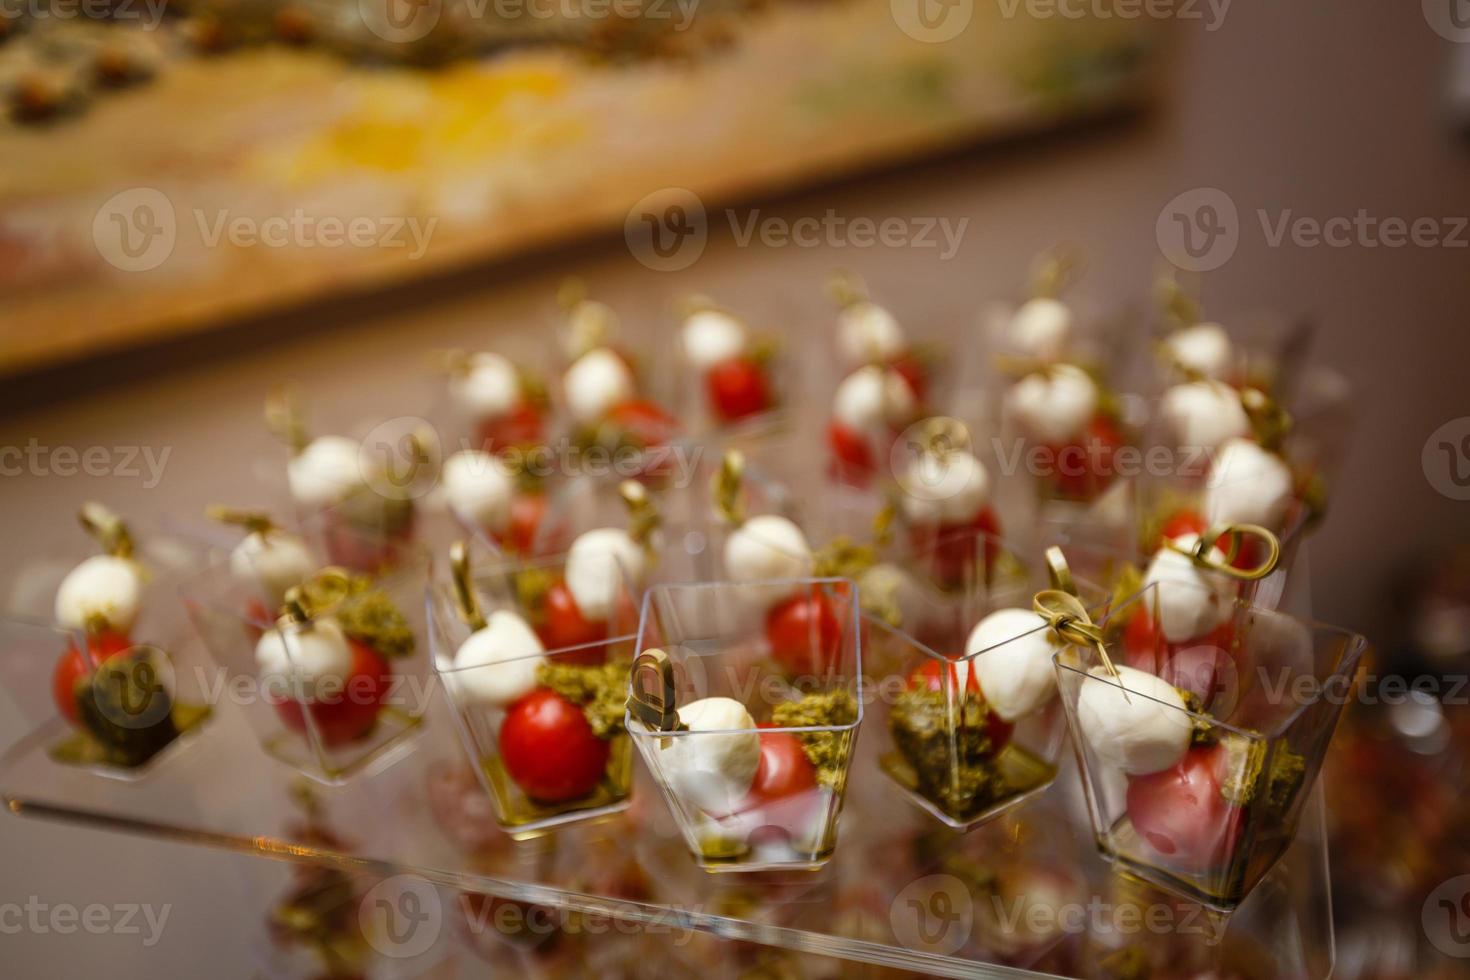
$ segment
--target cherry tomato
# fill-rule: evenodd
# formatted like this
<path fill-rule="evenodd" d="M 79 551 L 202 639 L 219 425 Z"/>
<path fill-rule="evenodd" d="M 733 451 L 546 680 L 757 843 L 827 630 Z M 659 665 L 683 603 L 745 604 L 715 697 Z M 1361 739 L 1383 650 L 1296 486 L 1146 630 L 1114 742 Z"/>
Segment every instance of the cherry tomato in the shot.
<path fill-rule="evenodd" d="M 1230 675 L 1235 669 L 1233 650 L 1234 628 L 1232 623 L 1226 622 L 1204 636 L 1173 644 L 1164 639 L 1148 609 L 1138 608 L 1126 624 L 1123 640 L 1126 661 L 1129 666 L 1155 674 L 1177 688 L 1195 693 L 1207 709 L 1232 680 Z"/>
<path fill-rule="evenodd" d="M 511 705 L 501 726 L 499 740 L 501 760 L 511 778 L 532 799 L 546 803 L 562 802 L 587 795 L 598 785 L 606 769 L 610 752 L 610 744 L 594 734 L 582 710 L 559 694 L 547 688 L 537 688 Z"/>
<path fill-rule="evenodd" d="M 760 750 L 760 761 L 749 797 L 752 806 L 765 804 L 817 790 L 816 772 L 806 754 L 799 738 L 789 732 L 763 731 L 759 734 Z M 768 729 L 776 726 L 763 722 L 759 728 Z"/>
<path fill-rule="evenodd" d="M 77 696 L 77 685 L 90 677 L 93 670 L 113 657 L 130 649 L 133 645 L 127 635 L 108 630 L 89 634 L 86 638 L 87 656 L 73 643 L 58 660 L 53 673 L 53 698 L 61 715 L 74 725 L 80 724 Z"/>
<path fill-rule="evenodd" d="M 273 621 L 273 617 L 263 601 L 256 599 L 251 599 L 247 602 L 246 611 L 246 621 L 245 630 L 248 638 L 252 644 L 258 642 L 265 628 Z"/>
<path fill-rule="evenodd" d="M 772 401 L 770 389 L 764 369 L 760 363 L 750 358 L 733 358 L 717 364 L 706 373 L 706 380 L 710 402 L 715 413 L 722 422 L 731 423 L 759 413 L 770 407 Z"/>
<path fill-rule="evenodd" d="M 565 581 L 559 579 L 548 591 L 544 599 L 541 616 L 536 625 L 536 631 L 544 646 L 550 651 L 573 647 L 584 648 L 557 655 L 558 662 L 588 665 L 602 664 L 606 658 L 606 647 L 600 643 L 609 635 L 606 621 L 590 621 L 583 615 Z"/>
<path fill-rule="evenodd" d="M 828 440 L 832 455 L 832 472 L 838 479 L 863 484 L 877 468 L 868 442 L 863 435 L 836 421 L 832 421 L 828 428 Z"/>
<path fill-rule="evenodd" d="M 1225 800 L 1220 791 L 1228 757 L 1221 745 L 1191 748 L 1179 764 L 1162 772 L 1130 778 L 1127 794 L 1127 812 L 1136 832 L 1173 867 L 1195 873 L 1227 864 L 1242 834 L 1244 811 Z"/>
<path fill-rule="evenodd" d="M 529 402 L 522 401 L 504 415 L 483 420 L 479 427 L 482 446 L 485 452 L 501 452 L 517 446 L 535 445 L 540 442 L 543 432 L 543 420 L 541 411 L 537 406 Z"/>
<path fill-rule="evenodd" d="M 656 403 L 643 399 L 631 399 L 614 407 L 608 414 L 608 420 L 624 431 L 633 444 L 646 448 L 662 445 L 678 431 L 679 423 Z"/>
<path fill-rule="evenodd" d="M 325 548 L 331 563 L 359 572 L 375 573 L 395 565 L 406 552 L 413 538 L 414 516 L 412 512 L 403 524 L 385 533 L 363 528 L 355 525 L 340 513 L 333 511 L 327 514 L 323 529 Z"/>
<path fill-rule="evenodd" d="M 937 693 L 942 689 L 940 664 L 937 660 L 927 659 L 921 666 L 911 673 L 908 681 L 911 687 L 925 686 L 930 692 Z M 993 749 L 997 751 L 1009 743 L 1014 731 L 1014 723 L 1005 722 L 995 711 L 987 713 L 986 727 Z M 974 672 L 967 671 L 966 692 L 976 696 L 983 700 L 984 696 Z M 957 667 L 950 664 L 949 669 L 952 690 L 958 686 Z"/>
<path fill-rule="evenodd" d="M 977 551 L 982 552 L 985 581 L 989 580 L 999 549 L 999 520 L 992 506 L 986 505 L 970 524 L 943 524 L 936 527 L 917 526 L 911 529 L 910 538 L 913 550 L 926 558 L 935 580 L 947 587 L 965 584 L 976 561 Z"/>
<path fill-rule="evenodd" d="M 1058 496 L 1065 499 L 1085 501 L 1094 499 L 1111 484 L 1116 470 L 1113 461 L 1113 454 L 1122 444 L 1122 437 L 1113 422 L 1103 415 L 1093 417 L 1083 441 L 1060 446 L 1044 446 L 1039 454 L 1042 465 L 1050 470 L 1052 483 Z"/>
<path fill-rule="evenodd" d="M 508 524 L 498 541 L 504 549 L 513 554 L 526 556 L 532 553 L 540 526 L 548 510 L 548 500 L 545 492 L 517 493 L 511 499 Z"/>
<path fill-rule="evenodd" d="M 815 590 L 797 594 L 777 604 L 767 613 L 766 634 L 773 658 L 789 673 L 794 675 L 809 674 L 823 675 L 834 669 L 841 654 L 841 624 L 830 600 L 820 592 Z"/>
<path fill-rule="evenodd" d="M 926 401 L 928 381 L 926 368 L 920 359 L 911 354 L 906 354 L 892 360 L 889 367 L 903 379 L 912 393 L 916 404 L 923 405 Z"/>
<path fill-rule="evenodd" d="M 322 743 L 330 748 L 349 743 L 367 735 L 376 724 L 381 702 L 391 683 L 391 669 L 377 652 L 357 640 L 349 638 L 354 658 L 349 673 L 342 683 L 319 702 L 302 702 L 286 699 L 274 700 L 275 707 L 284 724 L 293 731 L 304 733 L 307 729 L 304 711 L 309 711 Z"/>
<path fill-rule="evenodd" d="M 1165 542 L 1190 534 L 1201 535 L 1206 531 L 1206 523 L 1203 517 L 1197 512 L 1191 509 L 1186 508 L 1175 512 L 1165 521 L 1160 530 L 1160 541 L 1156 543 L 1156 547 L 1162 547 Z"/>

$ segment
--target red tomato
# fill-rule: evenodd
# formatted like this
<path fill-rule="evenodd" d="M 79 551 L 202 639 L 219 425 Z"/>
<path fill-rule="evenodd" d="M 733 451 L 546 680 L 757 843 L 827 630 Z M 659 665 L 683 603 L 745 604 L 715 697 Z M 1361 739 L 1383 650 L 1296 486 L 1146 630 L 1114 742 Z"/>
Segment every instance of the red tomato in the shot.
<path fill-rule="evenodd" d="M 110 630 L 89 634 L 86 638 L 87 653 L 85 657 L 75 644 L 70 645 L 57 662 L 53 675 L 53 697 L 60 714 L 73 725 L 80 725 L 77 703 L 77 686 L 89 677 L 94 669 L 113 657 L 130 649 L 132 644 L 128 636 Z"/>
<path fill-rule="evenodd" d="M 937 660 L 928 659 L 909 676 L 909 686 L 926 686 L 930 692 L 939 692 L 942 688 L 940 664 Z M 986 728 L 993 747 L 997 751 L 1009 743 L 1014 731 L 1014 723 L 1005 722 L 999 715 L 992 711 L 987 715 Z M 975 695 L 983 700 L 984 696 L 974 673 L 972 669 L 967 672 L 966 691 Z M 958 681 L 955 666 L 950 666 L 951 689 L 957 687 Z"/>
<path fill-rule="evenodd" d="M 1052 482 L 1057 495 L 1065 499 L 1086 501 L 1094 499 L 1110 485 L 1115 475 L 1115 467 L 1112 460 L 1113 453 L 1122 443 L 1122 437 L 1111 420 L 1099 414 L 1090 421 L 1085 439 L 1081 442 L 1058 446 L 1044 446 L 1038 455 L 1043 466 L 1050 469 Z"/>
<path fill-rule="evenodd" d="M 387 533 L 377 532 L 356 526 L 339 513 L 334 511 L 328 513 L 323 530 L 326 550 L 331 563 L 364 573 L 375 573 L 392 566 L 403 556 L 412 540 L 415 520 L 412 512 L 404 524 Z"/>
<path fill-rule="evenodd" d="M 1175 512 L 1165 521 L 1160 530 L 1160 540 L 1155 547 L 1161 547 L 1163 543 L 1189 534 L 1202 535 L 1207 528 L 1204 518 L 1196 511 L 1186 508 Z"/>
<path fill-rule="evenodd" d="M 302 702 L 284 699 L 275 701 L 274 705 L 284 724 L 293 731 L 304 733 L 307 729 L 304 712 L 309 710 L 322 744 L 333 747 L 349 743 L 367 735 L 376 724 L 381 700 L 388 691 L 392 676 L 390 667 L 377 652 L 359 641 L 348 638 L 353 654 L 352 666 L 342 685 L 318 702 Z"/>
<path fill-rule="evenodd" d="M 771 608 L 766 617 L 766 634 L 773 658 L 790 674 L 826 674 L 835 668 L 841 654 L 842 637 L 841 624 L 828 598 L 816 590 L 794 595 Z"/>
<path fill-rule="evenodd" d="M 860 483 L 865 482 L 872 474 L 876 467 L 867 439 L 861 434 L 836 421 L 832 421 L 828 428 L 828 439 L 833 458 L 832 471 L 838 479 Z"/>
<path fill-rule="evenodd" d="M 769 383 L 762 365 L 751 358 L 733 358 L 717 364 L 708 371 L 705 378 L 711 405 L 715 413 L 722 422 L 731 423 L 759 413 L 770 407 L 772 400 Z"/>
<path fill-rule="evenodd" d="M 1123 640 L 1126 661 L 1129 666 L 1158 675 L 1172 685 L 1199 695 L 1207 708 L 1228 681 L 1227 672 L 1235 669 L 1233 653 L 1234 628 L 1232 623 L 1224 623 L 1206 636 L 1172 644 L 1164 639 L 1148 609 L 1138 608 L 1126 624 Z"/>
<path fill-rule="evenodd" d="M 608 413 L 608 420 L 625 432 L 631 442 L 645 448 L 662 445 L 677 432 L 679 426 L 677 421 L 655 403 L 644 399 L 632 399 L 616 406 Z"/>
<path fill-rule="evenodd" d="M 504 549 L 513 554 L 525 556 L 532 553 L 540 525 L 548 510 L 548 499 L 545 493 L 536 492 L 532 493 L 517 493 L 512 497 L 509 513 L 509 521 L 505 531 L 500 535 L 499 542 Z"/>
<path fill-rule="evenodd" d="M 999 551 L 999 521 L 993 507 L 986 505 L 970 524 L 947 524 L 936 527 L 913 527 L 909 533 L 914 552 L 926 557 L 932 574 L 939 583 L 946 586 L 965 584 L 977 556 L 977 549 L 983 549 L 984 577 L 988 581 Z"/>
<path fill-rule="evenodd" d="M 245 630 L 248 638 L 253 646 L 260 638 L 266 625 L 270 624 L 274 619 L 264 602 L 258 599 L 252 599 L 247 602 Z"/>
<path fill-rule="evenodd" d="M 608 637 L 608 627 L 606 621 L 591 621 L 584 617 L 565 581 L 559 579 L 546 593 L 536 632 L 547 650 L 559 650 L 571 647 L 586 647 L 584 649 L 557 655 L 557 662 L 590 665 L 602 664 L 606 657 L 606 646 L 586 646 L 600 643 Z"/>
<path fill-rule="evenodd" d="M 759 734 L 760 750 L 760 762 L 749 794 L 750 806 L 762 805 L 816 790 L 816 772 L 806 754 L 799 738 L 788 732 L 764 731 Z M 763 723 L 758 727 L 765 729 L 776 727 L 768 723 Z"/>
<path fill-rule="evenodd" d="M 925 367 L 919 359 L 911 354 L 905 354 L 893 360 L 889 365 L 890 369 L 896 372 L 905 382 L 913 394 L 916 404 L 922 405 L 926 402 L 928 378 Z"/>
<path fill-rule="evenodd" d="M 543 432 L 543 422 L 542 413 L 536 405 L 523 401 L 503 415 L 481 421 L 479 431 L 483 449 L 487 452 L 501 452 L 517 446 L 535 445 L 540 442 Z"/>
<path fill-rule="evenodd" d="M 537 688 L 511 705 L 501 726 L 499 740 L 501 760 L 511 778 L 532 799 L 546 803 L 562 802 L 587 795 L 598 785 L 607 767 L 611 745 L 594 734 L 581 708 L 549 688 Z"/>
<path fill-rule="evenodd" d="M 1220 791 L 1228 756 L 1221 745 L 1191 748 L 1179 764 L 1162 772 L 1130 778 L 1127 794 L 1127 812 L 1136 832 L 1172 866 L 1184 871 L 1197 872 L 1226 865 L 1242 834 L 1244 811 L 1225 800 Z"/>

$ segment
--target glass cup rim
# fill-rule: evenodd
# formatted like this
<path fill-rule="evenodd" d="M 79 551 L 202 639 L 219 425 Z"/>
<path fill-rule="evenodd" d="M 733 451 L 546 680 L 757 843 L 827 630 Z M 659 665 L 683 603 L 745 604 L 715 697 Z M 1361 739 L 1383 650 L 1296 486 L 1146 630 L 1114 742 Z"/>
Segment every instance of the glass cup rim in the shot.
<path fill-rule="evenodd" d="M 932 660 L 942 663 L 955 664 L 972 661 L 987 653 L 1051 628 L 1049 624 L 1043 623 L 1007 639 L 975 651 L 956 657 L 949 657 L 935 650 L 928 644 L 916 638 L 901 626 L 892 625 L 877 615 L 869 613 L 862 613 L 864 620 L 871 626 L 877 626 L 900 640 L 909 644 Z M 1027 607 L 1012 606 L 992 611 L 997 612 L 1007 609 L 1023 609 L 1030 611 Z M 1094 606 L 1089 613 L 1101 607 Z"/>
<path fill-rule="evenodd" d="M 1348 645 L 1334 669 L 1324 677 L 1317 678 L 1318 697 L 1306 700 L 1266 731 L 1242 729 L 1206 713 L 1182 709 L 1127 687 L 1105 672 L 1100 675 L 1061 660 L 1066 648 L 1053 653 L 1052 662 L 1056 670 L 1072 672 L 1085 680 L 1098 681 L 1124 692 L 1129 697 L 1140 697 L 1170 711 L 1180 711 L 1192 720 L 1206 723 L 1241 737 L 1262 742 L 1273 741 L 1286 735 L 1306 710 L 1316 704 L 1327 685 L 1336 677 L 1350 677 L 1367 645 L 1366 636 L 1351 630 L 1311 619 L 1304 619 L 1276 610 L 1267 609 L 1242 600 L 1236 600 L 1236 608 L 1252 609 L 1275 616 L 1280 616 L 1306 626 L 1313 634 L 1330 633 L 1342 637 Z M 1118 608 L 1133 605 L 1156 582 L 1118 604 Z"/>
<path fill-rule="evenodd" d="M 707 591 L 781 585 L 836 585 L 844 583 L 851 587 L 853 597 L 849 627 L 852 631 L 855 663 L 850 675 L 857 688 L 855 718 L 849 723 L 830 725 L 800 726 L 760 726 L 732 729 L 663 732 L 649 729 L 625 707 L 625 726 L 629 734 L 644 738 L 677 738 L 687 736 L 726 735 L 762 732 L 797 734 L 806 733 L 840 733 L 855 731 L 865 716 L 862 675 L 861 626 L 862 619 L 857 584 L 850 579 L 842 577 L 806 577 L 808 578 L 755 580 L 750 582 L 715 581 L 705 582 L 659 583 L 647 589 L 642 599 L 638 631 L 635 640 L 635 657 L 642 652 L 645 627 L 649 620 L 654 595 L 685 591 Z M 702 660 L 719 654 L 694 654 Z M 631 695 L 631 670 L 627 692 Z"/>

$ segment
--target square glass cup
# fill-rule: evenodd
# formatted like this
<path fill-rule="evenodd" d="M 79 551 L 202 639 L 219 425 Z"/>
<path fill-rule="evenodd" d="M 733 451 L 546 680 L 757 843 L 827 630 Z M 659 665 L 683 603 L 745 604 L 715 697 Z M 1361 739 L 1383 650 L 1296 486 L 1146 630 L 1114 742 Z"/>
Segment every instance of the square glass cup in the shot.
<path fill-rule="evenodd" d="M 876 574 L 864 579 L 866 665 L 878 693 L 879 767 L 915 804 L 949 827 L 964 833 L 989 821 L 1045 790 L 1055 778 L 1065 722 L 1056 694 L 1050 655 L 1057 644 L 1031 610 L 1034 593 L 1050 586 L 1040 561 L 1028 561 L 1001 539 L 965 533 L 957 542 L 942 542 L 889 568 L 896 579 L 874 581 Z M 1016 618 L 1017 632 L 966 655 L 972 630 L 991 616 Z M 1076 577 L 1070 586 L 1087 607 L 1102 607 L 1107 592 Z M 1002 717 L 986 695 L 986 679 L 1002 693 L 1008 717 Z M 936 564 L 948 574 L 950 588 L 938 588 L 929 570 Z M 955 562 L 955 550 L 964 549 L 965 561 Z M 1021 676 L 1029 678 L 1018 685 L 1007 681 Z"/>
<path fill-rule="evenodd" d="M 1096 646 L 1070 646 L 1054 658 L 1062 702 L 1066 709 L 1097 844 L 1106 858 L 1140 879 L 1224 913 L 1234 911 L 1292 843 L 1304 802 L 1311 792 L 1366 641 L 1361 636 L 1235 600 L 1223 631 L 1200 643 L 1172 646 L 1155 630 L 1150 645 L 1128 635 L 1128 623 L 1140 613 L 1160 619 L 1160 592 L 1155 584 L 1112 607 L 1101 621 L 1104 646 L 1121 673 L 1117 679 L 1105 668 Z"/>
<path fill-rule="evenodd" d="M 708 583 L 656 586 L 646 594 L 638 633 L 627 726 L 643 760 L 662 791 L 696 864 L 710 873 L 820 868 L 837 847 L 838 822 L 863 709 L 860 619 L 854 584 L 846 579 L 805 578 L 744 583 Z M 794 596 L 806 597 L 810 614 L 769 629 L 766 611 Z"/>
<path fill-rule="evenodd" d="M 490 659 L 455 664 L 457 655 L 476 630 L 462 618 L 453 583 L 436 579 L 429 585 L 427 603 L 433 664 L 455 718 L 461 742 L 484 789 L 492 799 L 500 827 L 515 839 L 527 839 L 568 823 L 604 816 L 629 806 L 632 750 L 623 722 L 626 682 L 637 624 L 636 598 L 630 575 L 609 555 L 603 580 L 612 594 L 607 620 L 591 622 L 571 607 L 564 555 L 524 562 L 490 561 L 472 569 L 471 580 L 482 615 L 493 624 L 499 614 L 512 613 L 530 627 L 543 650 L 498 658 L 488 646 Z"/>
<path fill-rule="evenodd" d="M 206 676 L 181 616 L 171 618 L 151 615 L 140 620 L 130 639 L 113 634 L 89 634 L 38 621 L 13 618 L 0 619 L 0 639 L 7 654 L 0 666 L 0 683 L 20 718 L 32 728 L 23 743 L 36 748 L 58 765 L 78 767 L 108 778 L 128 781 L 142 779 L 195 738 L 212 713 L 200 681 Z"/>
<path fill-rule="evenodd" d="M 333 785 L 393 759 L 421 724 L 432 692 L 425 648 L 426 633 L 422 589 L 428 565 L 423 549 L 403 549 L 389 568 L 375 575 L 333 565 L 326 539 L 314 523 L 300 529 L 323 585 L 323 599 L 314 616 L 336 622 L 348 644 L 352 660 L 346 670 L 322 669 L 318 630 L 282 617 L 274 596 L 264 594 L 254 575 L 237 575 L 228 559 L 218 561 L 180 589 L 190 619 L 265 751 L 313 780 Z M 278 635 L 281 663 L 264 667 L 257 653 L 267 633 Z M 347 547 L 362 555 L 378 540 L 370 534 L 366 541 L 352 541 Z M 349 529 L 334 525 L 339 544 Z"/>

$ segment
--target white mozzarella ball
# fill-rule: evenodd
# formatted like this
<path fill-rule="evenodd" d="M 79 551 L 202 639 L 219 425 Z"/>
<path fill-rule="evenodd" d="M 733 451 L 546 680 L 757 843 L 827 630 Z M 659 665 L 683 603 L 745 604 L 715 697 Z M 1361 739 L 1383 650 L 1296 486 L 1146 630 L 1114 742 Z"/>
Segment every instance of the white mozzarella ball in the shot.
<path fill-rule="evenodd" d="M 1158 625 L 1165 639 L 1171 643 L 1180 643 L 1204 637 L 1228 619 L 1231 613 L 1230 583 L 1224 576 L 1201 568 L 1190 556 L 1165 546 L 1154 555 L 1144 576 L 1144 587 L 1157 584 Z M 1199 540 L 1198 535 L 1186 534 L 1173 539 L 1178 548 L 1192 549 Z M 1210 559 L 1223 564 L 1226 556 L 1219 548 L 1211 548 Z"/>
<path fill-rule="evenodd" d="M 1175 385 L 1166 391 L 1161 401 L 1160 412 L 1171 433 L 1176 447 L 1214 451 L 1229 439 L 1245 437 L 1251 433 L 1251 424 L 1237 391 L 1224 383 L 1213 381 L 1202 381 Z"/>
<path fill-rule="evenodd" d="M 814 564 L 814 556 L 803 532 L 795 523 L 780 515 L 762 515 L 751 518 L 731 532 L 724 545 L 725 572 L 732 582 L 750 582 L 804 578 L 811 575 Z"/>
<path fill-rule="evenodd" d="M 125 633 L 131 629 L 138 616 L 142 599 L 143 585 L 141 570 L 134 561 L 110 555 L 94 555 L 84 560 L 68 573 L 58 589 L 55 600 L 55 616 L 58 626 L 80 631 L 100 619 L 112 630 Z"/>
<path fill-rule="evenodd" d="M 753 784 L 760 762 L 760 740 L 753 718 L 741 703 L 726 697 L 710 697 L 694 701 L 678 709 L 678 717 L 691 733 L 722 733 L 718 734 L 681 734 L 673 737 L 668 748 L 658 752 L 658 759 L 672 791 L 708 813 L 719 815 L 732 812 L 739 808 Z"/>
<path fill-rule="evenodd" d="M 501 355 L 489 352 L 472 354 L 466 370 L 452 374 L 449 383 L 450 397 L 458 407 L 480 418 L 496 418 L 506 415 L 518 406 L 522 400 L 521 381 L 519 373 L 513 363 Z"/>
<path fill-rule="evenodd" d="M 1279 530 L 1292 499 L 1293 478 L 1290 469 L 1281 457 L 1246 439 L 1234 439 L 1225 443 L 1214 460 L 1206 489 L 1204 505 L 1205 517 L 1211 524 L 1228 523 L 1251 523 Z"/>
<path fill-rule="evenodd" d="M 475 631 L 460 645 L 453 658 L 452 665 L 455 671 L 450 680 L 452 688 L 464 701 L 505 708 L 537 687 L 537 671 L 547 660 L 542 643 L 530 625 L 516 613 L 506 610 L 495 610 L 489 614 L 485 626 Z"/>
<path fill-rule="evenodd" d="M 623 359 L 610 349 L 604 347 L 594 349 L 581 356 L 567 371 L 564 380 L 565 399 L 571 416 L 578 422 L 588 424 L 597 423 L 616 406 L 633 398 L 636 393 L 636 383 L 631 370 Z"/>
<path fill-rule="evenodd" d="M 1165 770 L 1177 764 L 1184 756 L 1191 742 L 1193 725 L 1179 692 L 1164 680 L 1152 674 L 1125 666 L 1118 666 L 1120 680 L 1115 680 L 1105 666 L 1091 668 L 1081 687 L 1075 711 L 1080 731 L 1102 762 L 1129 775 L 1144 775 Z M 1118 687 L 1119 681 L 1127 696 Z"/>
<path fill-rule="evenodd" d="M 920 453 L 898 480 L 903 493 L 900 503 L 907 519 L 915 525 L 967 525 L 972 524 L 989 500 L 990 479 L 987 470 L 977 458 L 967 451 L 959 450 L 945 454 Z"/>
<path fill-rule="evenodd" d="M 1015 351 L 1029 356 L 1047 360 L 1056 359 L 1064 352 L 1070 341 L 1073 325 L 1072 312 L 1066 304 L 1053 298 L 1039 297 L 1028 301 L 1016 310 L 1009 323 L 1008 334 L 1009 343 Z"/>
<path fill-rule="evenodd" d="M 748 341 L 747 331 L 740 321 L 726 313 L 715 310 L 700 310 L 689 316 L 684 322 L 682 329 L 683 350 L 687 361 L 696 371 L 704 372 L 723 362 L 739 357 L 745 352 Z"/>
<path fill-rule="evenodd" d="M 1210 379 L 1219 379 L 1227 376 L 1232 366 L 1233 348 L 1230 338 L 1222 326 L 1216 323 L 1201 323 L 1173 332 L 1163 342 L 1170 360 L 1184 369 Z"/>
<path fill-rule="evenodd" d="M 1072 365 L 1055 365 L 1045 371 L 1029 374 L 1011 387 L 1006 396 L 1008 410 L 1025 435 L 1044 444 L 1063 444 L 1081 436 L 1096 413 L 1099 397 L 1096 384 L 1087 373 Z"/>
<path fill-rule="evenodd" d="M 845 307 L 839 315 L 838 334 L 838 346 L 846 364 L 863 364 L 889 361 L 905 353 L 907 342 L 902 327 L 888 310 L 871 302 L 862 301 Z"/>
<path fill-rule="evenodd" d="M 302 626 L 266 630 L 257 642 L 255 656 L 262 686 L 271 693 L 297 700 L 308 700 L 327 695 L 341 696 L 354 659 L 350 644 L 337 621 L 325 616 Z"/>
<path fill-rule="evenodd" d="M 565 578 L 568 588 L 584 617 L 595 622 L 607 621 L 613 613 L 620 592 L 625 588 L 636 588 L 641 585 L 646 571 L 647 556 L 644 548 L 621 528 L 603 528 L 586 532 L 577 538 L 568 554 L 565 567 Z"/>
<path fill-rule="evenodd" d="M 913 416 L 918 407 L 912 389 L 898 372 L 872 365 L 868 365 L 853 372 L 839 384 L 834 397 L 833 417 L 844 426 L 858 433 L 872 433 L 901 424 Z"/>
<path fill-rule="evenodd" d="M 1056 676 L 1052 658 L 1057 648 L 1045 619 L 1032 610 L 1013 608 L 999 610 L 983 618 L 971 632 L 966 645 L 966 655 L 980 654 L 969 660 L 985 700 L 1005 722 L 1013 722 L 1031 713 L 1051 700 L 1056 694 Z"/>
<path fill-rule="evenodd" d="M 243 538 L 230 554 L 230 568 L 235 578 L 253 584 L 268 597 L 273 607 L 280 604 L 287 590 L 300 584 L 316 570 L 317 564 L 305 542 L 297 535 L 278 529 L 270 529 L 265 531 L 252 531 Z"/>
<path fill-rule="evenodd" d="M 287 475 L 291 495 L 297 504 L 305 508 L 326 507 L 340 502 L 364 484 L 364 478 L 359 457 L 360 447 L 356 441 L 342 436 L 322 436 L 311 441 L 288 464 Z"/>
<path fill-rule="evenodd" d="M 508 525 L 512 500 L 515 492 L 514 479 L 506 465 L 497 456 L 478 450 L 464 450 L 450 456 L 443 465 L 441 475 L 447 501 L 462 518 L 495 534 L 500 534 Z"/>

